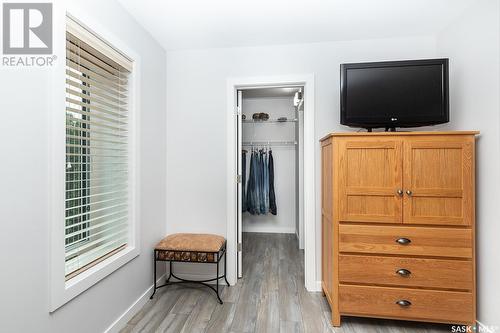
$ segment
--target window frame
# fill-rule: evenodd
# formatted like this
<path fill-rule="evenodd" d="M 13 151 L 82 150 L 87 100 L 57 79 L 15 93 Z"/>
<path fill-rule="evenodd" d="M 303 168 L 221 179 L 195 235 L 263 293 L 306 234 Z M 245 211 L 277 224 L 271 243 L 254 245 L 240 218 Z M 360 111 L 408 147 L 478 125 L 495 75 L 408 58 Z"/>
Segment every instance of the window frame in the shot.
<path fill-rule="evenodd" d="M 140 254 L 140 226 L 139 222 L 140 210 L 139 190 L 140 186 L 139 179 L 140 170 L 139 151 L 139 131 L 140 127 L 139 100 L 140 57 L 130 47 L 119 38 L 96 22 L 91 12 L 87 13 L 79 8 L 74 10 L 79 12 L 78 18 L 71 14 L 67 7 L 54 6 L 54 49 L 57 59 L 50 75 L 50 86 L 52 90 L 49 102 L 50 106 L 49 123 L 49 156 L 51 157 L 49 165 L 48 186 L 50 202 L 49 214 L 49 280 L 50 286 L 49 313 L 54 311 L 132 260 Z M 129 78 L 128 128 L 129 132 L 128 143 L 128 203 L 129 207 L 128 226 L 128 241 L 126 247 L 77 275 L 66 281 L 65 272 L 65 192 L 66 140 L 65 101 L 66 35 L 67 25 L 84 37 L 96 38 L 101 42 L 101 46 L 108 46 L 116 52 L 131 60 L 132 66 Z"/>

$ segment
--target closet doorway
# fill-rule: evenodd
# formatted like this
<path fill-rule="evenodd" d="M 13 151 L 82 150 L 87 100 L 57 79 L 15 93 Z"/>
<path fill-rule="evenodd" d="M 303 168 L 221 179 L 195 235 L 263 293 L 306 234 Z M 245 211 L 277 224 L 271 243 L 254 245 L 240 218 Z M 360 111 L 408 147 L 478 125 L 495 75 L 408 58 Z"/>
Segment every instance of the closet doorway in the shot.
<path fill-rule="evenodd" d="M 308 101 L 308 96 L 313 96 L 312 76 L 304 80 L 261 83 L 230 80 L 228 88 L 232 97 L 228 102 L 233 111 L 232 119 L 228 124 L 228 135 L 232 140 L 228 142 L 229 170 L 233 180 L 228 182 L 228 280 L 233 285 L 250 267 L 245 270 L 244 262 L 250 266 L 253 261 L 248 259 L 252 254 L 248 251 L 248 257 L 244 260 L 247 250 L 256 244 L 262 244 L 262 236 L 268 242 L 281 237 L 291 240 L 297 251 L 304 248 L 304 283 L 307 290 L 317 291 L 315 256 L 314 177 L 314 127 L 313 101 Z"/>
<path fill-rule="evenodd" d="M 274 87 L 243 89 L 237 91 L 238 97 L 238 144 L 241 148 L 238 153 L 238 224 L 238 243 L 241 244 L 238 249 L 238 278 L 243 277 L 243 265 L 250 262 L 244 259 L 247 246 L 246 241 L 252 242 L 260 234 L 294 234 L 294 246 L 303 249 L 303 149 L 303 107 L 304 103 L 302 86 L 287 86 L 285 87 Z M 279 235 L 269 235 L 268 239 L 272 242 Z"/>

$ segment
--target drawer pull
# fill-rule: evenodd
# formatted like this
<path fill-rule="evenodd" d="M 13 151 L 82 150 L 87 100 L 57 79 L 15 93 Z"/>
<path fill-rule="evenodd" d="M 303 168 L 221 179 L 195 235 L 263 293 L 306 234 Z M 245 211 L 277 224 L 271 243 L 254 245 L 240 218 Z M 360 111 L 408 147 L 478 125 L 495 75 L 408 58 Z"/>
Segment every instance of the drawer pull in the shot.
<path fill-rule="evenodd" d="M 395 272 L 401 276 L 405 276 L 405 277 L 410 275 L 412 273 L 409 270 L 405 269 L 400 269 Z"/>
<path fill-rule="evenodd" d="M 407 245 L 411 243 L 411 240 L 407 238 L 400 238 L 396 240 L 397 243 L 401 245 Z"/>
<path fill-rule="evenodd" d="M 398 189 L 396 193 L 400 196 L 403 196 L 404 193 L 402 189 Z"/>
<path fill-rule="evenodd" d="M 396 301 L 396 304 L 402 307 L 409 307 L 412 303 L 410 301 L 406 300 L 400 300 Z"/>

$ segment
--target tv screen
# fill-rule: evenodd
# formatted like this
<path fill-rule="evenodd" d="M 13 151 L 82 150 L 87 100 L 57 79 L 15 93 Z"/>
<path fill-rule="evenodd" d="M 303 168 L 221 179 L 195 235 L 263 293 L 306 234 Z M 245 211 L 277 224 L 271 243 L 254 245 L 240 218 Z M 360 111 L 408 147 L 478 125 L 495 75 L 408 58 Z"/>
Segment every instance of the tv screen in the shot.
<path fill-rule="evenodd" d="M 341 124 L 356 127 L 372 128 L 383 127 L 390 129 L 398 127 L 415 127 L 449 122 L 448 81 L 448 59 L 431 59 L 427 60 L 399 61 L 367 63 L 341 64 Z"/>

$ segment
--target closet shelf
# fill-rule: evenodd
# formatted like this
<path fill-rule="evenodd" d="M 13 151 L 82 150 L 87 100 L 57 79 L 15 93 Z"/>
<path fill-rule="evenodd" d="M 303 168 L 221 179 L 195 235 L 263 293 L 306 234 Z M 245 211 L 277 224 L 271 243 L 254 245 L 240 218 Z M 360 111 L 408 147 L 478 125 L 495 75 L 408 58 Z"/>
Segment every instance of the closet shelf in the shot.
<path fill-rule="evenodd" d="M 292 119 L 282 120 L 274 119 L 264 120 L 260 120 L 246 119 L 241 121 L 244 123 L 281 123 L 294 122 L 298 122 L 298 119 Z"/>
<path fill-rule="evenodd" d="M 242 146 L 290 146 L 297 145 L 297 141 L 244 141 L 246 142 L 242 142 Z"/>

